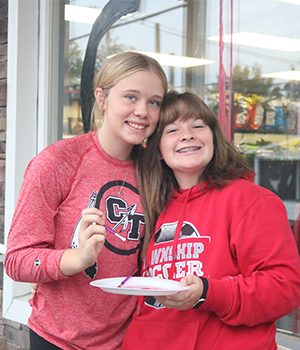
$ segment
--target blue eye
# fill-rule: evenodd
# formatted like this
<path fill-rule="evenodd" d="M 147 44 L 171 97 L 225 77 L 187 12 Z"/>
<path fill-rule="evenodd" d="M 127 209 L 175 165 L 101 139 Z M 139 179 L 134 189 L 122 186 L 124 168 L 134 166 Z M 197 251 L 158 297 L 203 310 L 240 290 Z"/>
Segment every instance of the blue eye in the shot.
<path fill-rule="evenodd" d="M 132 101 L 135 100 L 135 96 L 131 95 L 129 95 L 125 97 L 127 98 L 127 99 Z"/>
<path fill-rule="evenodd" d="M 160 107 L 161 103 L 162 102 L 156 101 L 151 101 L 150 104 L 155 106 Z"/>

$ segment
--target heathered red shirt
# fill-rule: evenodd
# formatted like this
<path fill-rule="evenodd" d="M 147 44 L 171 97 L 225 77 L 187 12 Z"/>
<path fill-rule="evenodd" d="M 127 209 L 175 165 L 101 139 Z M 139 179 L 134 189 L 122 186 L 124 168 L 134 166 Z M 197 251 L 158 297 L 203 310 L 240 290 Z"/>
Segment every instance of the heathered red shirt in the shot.
<path fill-rule="evenodd" d="M 144 219 L 137 187 L 133 162 L 114 159 L 107 154 L 105 156 L 114 174 L 114 179 L 103 155 L 96 133 L 89 133 L 68 140 L 58 141 L 44 150 L 32 160 L 26 171 L 8 238 L 5 265 L 7 274 L 14 280 L 24 282 L 38 282 L 38 288 L 30 302 L 32 309 L 28 324 L 31 329 L 48 341 L 65 350 L 78 349 L 98 350 L 103 349 L 120 349 L 124 335 L 136 306 L 137 297 L 111 294 L 90 285 L 91 281 L 102 278 L 128 276 L 137 266 L 140 240 L 144 232 Z M 85 271 L 70 277 L 63 276 L 59 269 L 60 258 L 65 250 L 78 247 L 78 228 L 81 217 L 81 210 L 89 206 L 96 206 L 106 214 L 106 224 L 128 239 L 130 243 L 125 243 L 113 235 L 108 233 L 105 245 L 99 255 L 97 264 Z M 128 174 L 124 185 L 122 198 L 117 194 L 126 176 L 128 169 Z M 114 181 L 119 181 L 119 187 Z"/>

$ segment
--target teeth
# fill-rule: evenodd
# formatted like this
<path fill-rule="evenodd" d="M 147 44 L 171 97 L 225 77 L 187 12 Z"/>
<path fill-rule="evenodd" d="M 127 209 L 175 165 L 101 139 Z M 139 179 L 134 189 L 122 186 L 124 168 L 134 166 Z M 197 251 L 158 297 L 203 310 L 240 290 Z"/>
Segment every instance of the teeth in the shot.
<path fill-rule="evenodd" d="M 130 126 L 140 130 L 145 128 L 145 126 L 140 125 L 129 122 L 128 121 L 128 125 L 130 125 Z"/>
<path fill-rule="evenodd" d="M 190 148 L 185 148 L 178 151 L 180 153 L 181 153 L 197 150 L 201 148 L 199 147 L 188 147 Z"/>

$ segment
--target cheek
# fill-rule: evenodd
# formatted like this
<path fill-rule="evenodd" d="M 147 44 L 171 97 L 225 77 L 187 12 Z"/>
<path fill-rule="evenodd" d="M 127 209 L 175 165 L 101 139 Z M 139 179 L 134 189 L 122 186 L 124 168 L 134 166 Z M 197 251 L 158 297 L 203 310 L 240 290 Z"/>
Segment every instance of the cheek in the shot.
<path fill-rule="evenodd" d="M 159 113 L 160 113 L 159 109 L 152 112 L 154 113 L 151 114 L 151 118 L 154 125 L 155 123 L 155 128 L 159 120 Z"/>
<path fill-rule="evenodd" d="M 211 136 L 209 151 L 209 153 L 210 161 L 213 157 L 214 153 L 214 148 L 213 137 Z"/>
<path fill-rule="evenodd" d="M 103 98 L 102 104 L 101 107 L 103 115 L 104 115 L 104 114 L 106 111 L 108 107 L 108 100 L 107 98 Z"/>
<path fill-rule="evenodd" d="M 152 131 L 153 132 L 156 128 L 159 120 L 159 116 L 155 117 L 157 118 L 151 118 L 150 126 Z"/>
<path fill-rule="evenodd" d="M 214 149 L 212 146 L 211 151 L 208 158 L 209 158 L 209 163 L 212 159 L 214 154 Z"/>

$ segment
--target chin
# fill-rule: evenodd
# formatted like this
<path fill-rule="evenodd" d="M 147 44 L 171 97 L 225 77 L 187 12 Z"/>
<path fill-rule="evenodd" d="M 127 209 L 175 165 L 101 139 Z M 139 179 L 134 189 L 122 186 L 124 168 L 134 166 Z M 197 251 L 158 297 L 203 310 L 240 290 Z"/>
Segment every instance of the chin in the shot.
<path fill-rule="evenodd" d="M 142 138 L 130 138 L 128 139 L 128 143 L 132 144 L 133 145 L 138 145 L 142 143 L 143 143 L 143 142 L 145 139 L 145 137 L 140 137 Z"/>

